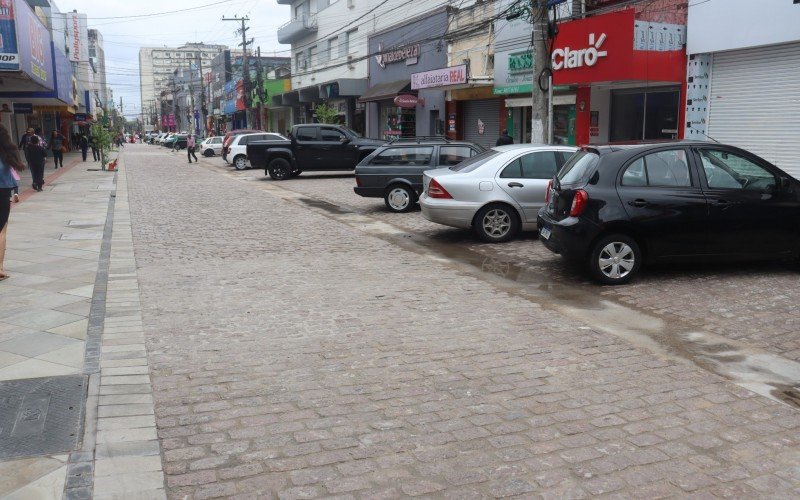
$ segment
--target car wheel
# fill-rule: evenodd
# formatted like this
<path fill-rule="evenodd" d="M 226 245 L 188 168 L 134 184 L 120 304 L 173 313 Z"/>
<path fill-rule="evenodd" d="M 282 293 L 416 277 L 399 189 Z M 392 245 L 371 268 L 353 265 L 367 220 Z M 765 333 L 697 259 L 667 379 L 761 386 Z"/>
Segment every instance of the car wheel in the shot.
<path fill-rule="evenodd" d="M 391 211 L 397 213 L 402 213 L 410 211 L 414 206 L 416 199 L 415 193 L 410 187 L 402 185 L 394 185 L 386 189 L 384 200 L 387 208 Z"/>
<path fill-rule="evenodd" d="M 283 158 L 276 158 L 271 161 L 269 165 L 268 170 L 270 177 L 274 180 L 285 180 L 291 177 L 292 170 L 289 161 Z"/>
<path fill-rule="evenodd" d="M 210 157 L 214 155 L 214 154 L 213 150 L 209 149 L 207 149 L 203 152 L 203 156 L 208 157 Z"/>
<path fill-rule="evenodd" d="M 507 205 L 501 204 L 484 206 L 477 214 L 474 220 L 473 228 L 480 239 L 485 242 L 492 243 L 499 243 L 508 241 L 514 238 L 519 231 L 521 225 L 519 216 L 515 209 Z"/>
<path fill-rule="evenodd" d="M 235 157 L 233 161 L 233 164 L 236 170 L 243 170 L 247 169 L 248 165 L 247 164 L 247 160 L 246 156 L 242 155 L 238 155 L 240 156 Z"/>
<path fill-rule="evenodd" d="M 600 239 L 595 244 L 590 255 L 589 270 L 593 278 L 600 283 L 608 285 L 616 285 L 628 283 L 637 273 L 641 266 L 642 254 L 639 246 L 633 238 L 623 234 L 613 234 Z"/>
<path fill-rule="evenodd" d="M 300 169 L 296 169 L 292 171 L 292 177 L 294 177 L 299 176 L 302 172 L 302 170 Z"/>

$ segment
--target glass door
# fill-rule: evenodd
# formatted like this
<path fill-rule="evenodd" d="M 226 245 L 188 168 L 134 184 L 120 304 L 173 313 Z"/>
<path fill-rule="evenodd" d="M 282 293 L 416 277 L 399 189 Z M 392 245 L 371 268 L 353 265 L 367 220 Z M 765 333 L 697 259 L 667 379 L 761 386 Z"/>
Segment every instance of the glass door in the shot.
<path fill-rule="evenodd" d="M 670 88 L 621 90 L 612 92 L 611 107 L 610 142 L 645 140 L 672 139 L 677 138 L 678 130 L 678 118 L 680 98 L 680 88 Z"/>

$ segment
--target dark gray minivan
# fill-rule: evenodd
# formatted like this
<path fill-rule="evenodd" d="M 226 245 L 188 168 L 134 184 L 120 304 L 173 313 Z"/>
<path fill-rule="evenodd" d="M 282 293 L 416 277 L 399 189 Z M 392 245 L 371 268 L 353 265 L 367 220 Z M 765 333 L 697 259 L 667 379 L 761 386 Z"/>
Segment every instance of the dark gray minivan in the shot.
<path fill-rule="evenodd" d="M 423 189 L 423 172 L 427 170 L 455 165 L 483 151 L 482 147 L 469 142 L 451 140 L 441 137 L 432 138 L 416 137 L 395 140 L 380 147 L 360 162 L 355 169 L 356 186 L 353 192 L 364 197 L 383 198 L 388 209 L 397 213 L 411 211 Z"/>

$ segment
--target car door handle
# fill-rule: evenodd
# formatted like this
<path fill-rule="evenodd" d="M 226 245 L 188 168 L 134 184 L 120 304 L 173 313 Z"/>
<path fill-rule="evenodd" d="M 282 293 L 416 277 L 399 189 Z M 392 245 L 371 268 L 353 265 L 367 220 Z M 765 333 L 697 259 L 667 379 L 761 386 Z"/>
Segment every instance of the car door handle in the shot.
<path fill-rule="evenodd" d="M 714 205 L 719 206 L 729 206 L 734 204 L 734 203 L 724 199 L 719 199 L 714 201 Z"/>
<path fill-rule="evenodd" d="M 516 182 L 512 182 L 508 184 L 508 187 L 524 187 L 524 185 L 520 183 Z"/>
<path fill-rule="evenodd" d="M 648 206 L 649 204 L 650 203 L 643 199 L 635 199 L 637 200 L 629 201 L 628 203 L 629 205 L 634 207 L 641 208 Z"/>

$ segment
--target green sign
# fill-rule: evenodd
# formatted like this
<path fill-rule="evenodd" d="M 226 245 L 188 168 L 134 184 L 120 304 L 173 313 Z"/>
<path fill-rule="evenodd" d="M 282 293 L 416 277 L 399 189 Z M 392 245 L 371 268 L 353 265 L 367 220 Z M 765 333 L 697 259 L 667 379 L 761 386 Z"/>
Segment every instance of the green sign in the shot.
<path fill-rule="evenodd" d="M 533 71 L 533 57 L 531 51 L 509 54 L 508 61 L 508 73 L 529 72 Z"/>
<path fill-rule="evenodd" d="M 496 95 L 519 94 L 520 93 L 531 93 L 533 89 L 532 84 L 521 84 L 519 85 L 514 85 L 510 86 L 498 87 L 497 86 L 493 88 L 493 94 Z"/>

